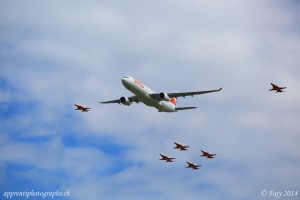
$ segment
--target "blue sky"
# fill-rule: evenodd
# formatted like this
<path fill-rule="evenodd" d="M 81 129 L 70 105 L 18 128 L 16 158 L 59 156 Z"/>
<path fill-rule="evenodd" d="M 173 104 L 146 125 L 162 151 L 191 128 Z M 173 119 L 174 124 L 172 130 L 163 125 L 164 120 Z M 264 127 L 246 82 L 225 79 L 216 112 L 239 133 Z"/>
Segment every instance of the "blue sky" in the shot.
<path fill-rule="evenodd" d="M 300 4 L 296 1 L 259 0 L 201 1 L 135 1 L 37 1 L 1 0 L 0 5 L 0 187 L 1 196 L 5 191 L 71 191 L 71 199 L 205 199 L 209 200 L 224 199 L 273 199 L 273 197 L 262 197 L 261 190 L 274 191 L 294 190 L 299 192 L 300 141 L 300 93 L 299 65 L 300 47 Z M 178 106 L 197 106 L 198 109 L 172 113 L 159 113 L 154 109 L 141 104 L 134 104 L 129 107 L 118 105 L 103 105 L 98 102 L 133 95 L 121 85 L 121 78 L 126 75 L 134 76 L 156 92 L 191 91 L 224 88 L 221 92 L 178 100 Z M 173 140 L 192 146 L 188 152 L 174 151 Z M 287 87 L 286 92 L 281 94 L 269 92 L 271 82 Z M 200 157 L 201 148 L 218 154 L 215 160 L 207 160 Z M 74 111 L 74 103 L 80 103 L 93 108 L 87 113 Z M 197 171 L 187 170 L 185 161 L 190 161 L 203 165 L 202 169 Z M 159 162 L 160 153 L 177 157 L 174 163 Z"/>

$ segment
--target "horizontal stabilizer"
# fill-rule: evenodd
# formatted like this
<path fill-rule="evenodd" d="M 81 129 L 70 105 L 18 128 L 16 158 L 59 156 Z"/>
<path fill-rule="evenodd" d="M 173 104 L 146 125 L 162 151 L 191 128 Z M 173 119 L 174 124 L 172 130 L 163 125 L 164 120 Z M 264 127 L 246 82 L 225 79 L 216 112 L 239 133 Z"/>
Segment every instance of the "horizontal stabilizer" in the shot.
<path fill-rule="evenodd" d="M 198 107 L 176 107 L 175 109 L 176 111 L 181 110 L 194 109 Z"/>

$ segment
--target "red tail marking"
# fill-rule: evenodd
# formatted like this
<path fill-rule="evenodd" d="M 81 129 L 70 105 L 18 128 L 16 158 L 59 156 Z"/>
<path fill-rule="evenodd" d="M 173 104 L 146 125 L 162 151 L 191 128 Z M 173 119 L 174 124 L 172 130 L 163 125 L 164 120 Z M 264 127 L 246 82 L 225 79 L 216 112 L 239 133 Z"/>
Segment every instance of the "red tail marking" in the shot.
<path fill-rule="evenodd" d="M 173 106 L 176 106 L 177 101 L 175 97 L 173 97 L 174 98 L 171 98 L 170 102 L 175 105 Z"/>

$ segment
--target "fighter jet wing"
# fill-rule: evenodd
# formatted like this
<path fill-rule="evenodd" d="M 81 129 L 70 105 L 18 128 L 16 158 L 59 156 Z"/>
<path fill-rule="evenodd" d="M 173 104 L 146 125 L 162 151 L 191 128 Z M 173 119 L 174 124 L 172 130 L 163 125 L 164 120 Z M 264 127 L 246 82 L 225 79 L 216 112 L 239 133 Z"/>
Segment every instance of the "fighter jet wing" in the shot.
<path fill-rule="evenodd" d="M 136 96 L 130 96 L 132 97 L 128 97 L 128 99 L 130 102 L 130 103 L 134 102 L 138 103 L 141 102 L 139 98 Z M 120 99 L 116 99 L 116 100 L 107 101 L 101 102 L 100 103 L 106 104 L 113 103 L 117 103 L 121 104 L 121 100 Z"/>

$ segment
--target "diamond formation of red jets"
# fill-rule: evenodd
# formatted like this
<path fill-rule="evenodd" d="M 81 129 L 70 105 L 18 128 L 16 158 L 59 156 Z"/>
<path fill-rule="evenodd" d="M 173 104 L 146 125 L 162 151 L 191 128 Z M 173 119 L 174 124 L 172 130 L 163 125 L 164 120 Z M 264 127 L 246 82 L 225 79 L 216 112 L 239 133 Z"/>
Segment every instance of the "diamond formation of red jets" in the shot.
<path fill-rule="evenodd" d="M 188 161 L 185 162 L 189 165 L 187 165 L 186 168 L 189 168 L 193 170 L 197 170 L 203 165 L 199 165 Z M 181 151 L 187 151 L 189 147 L 176 142 L 173 143 L 176 145 L 173 149 L 179 149 Z M 158 159 L 167 162 L 174 162 L 173 160 L 177 158 L 171 157 L 160 153 L 161 159 Z M 207 151 L 201 150 L 202 154 L 201 157 L 207 157 L 205 158 L 210 159 L 215 158 L 216 154 L 208 153 Z"/>

